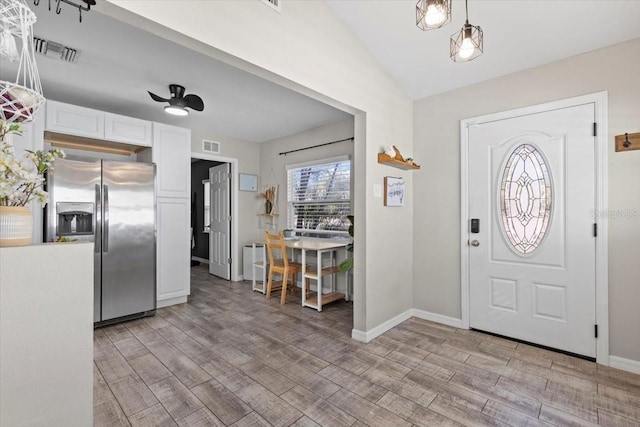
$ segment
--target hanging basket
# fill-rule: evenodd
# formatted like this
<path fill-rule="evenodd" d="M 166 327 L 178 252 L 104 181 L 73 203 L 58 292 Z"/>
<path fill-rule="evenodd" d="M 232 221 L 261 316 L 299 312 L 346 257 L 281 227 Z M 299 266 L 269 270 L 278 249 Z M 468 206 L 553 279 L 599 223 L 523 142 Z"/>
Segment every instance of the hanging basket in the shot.
<path fill-rule="evenodd" d="M 26 207 L 0 206 L 0 247 L 17 246 L 24 246 L 30 244 L 32 240 L 33 226 L 33 220 L 31 211 Z"/>
<path fill-rule="evenodd" d="M 0 119 L 9 122 L 19 123 L 32 121 L 38 109 L 46 100 L 43 96 L 32 90 L 6 81 L 0 81 Z"/>
<path fill-rule="evenodd" d="M 42 94 L 42 88 L 35 58 L 35 52 L 33 38 L 33 25 L 37 20 L 36 16 L 27 5 L 25 0 L 0 0 L 0 59 L 16 63 L 16 77 L 14 81 L 4 80 L 0 81 L 0 119 L 9 122 L 19 123 L 32 121 L 39 107 L 44 103 L 45 99 Z M 3 74 L 7 74 L 6 70 Z"/>

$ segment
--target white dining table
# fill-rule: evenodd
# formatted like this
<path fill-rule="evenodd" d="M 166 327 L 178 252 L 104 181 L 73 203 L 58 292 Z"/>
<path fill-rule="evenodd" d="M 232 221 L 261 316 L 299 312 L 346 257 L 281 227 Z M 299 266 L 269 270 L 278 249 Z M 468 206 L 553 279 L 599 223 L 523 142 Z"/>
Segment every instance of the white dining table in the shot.
<path fill-rule="evenodd" d="M 302 265 L 302 306 L 314 308 L 321 312 L 323 305 L 335 301 L 342 299 L 348 300 L 348 279 L 345 272 L 347 287 L 344 293 L 336 291 L 337 278 L 333 276 L 339 272 L 335 254 L 337 250 L 345 247 L 349 244 L 349 240 L 333 240 L 305 238 L 301 238 L 297 240 L 287 240 L 285 245 L 289 248 L 301 251 Z M 315 300 L 306 298 L 306 279 L 316 280 L 317 291 Z M 317 260 L 315 269 L 310 269 L 307 263 L 307 252 L 316 252 L 316 256 Z M 323 276 L 331 276 L 330 288 L 330 292 L 323 293 Z M 325 254 L 329 256 L 329 262 L 328 266 L 323 267 L 322 261 Z"/>
<path fill-rule="evenodd" d="M 334 240 L 324 239 L 299 237 L 301 238 L 285 239 L 285 244 L 287 248 L 301 251 L 302 277 L 302 306 L 313 308 L 321 312 L 324 304 L 343 299 L 348 300 L 348 280 L 347 273 L 345 273 L 345 279 L 346 287 L 345 292 L 338 292 L 336 288 L 337 278 L 333 276 L 339 272 L 338 266 L 336 260 L 336 251 L 347 246 L 351 242 L 347 239 L 341 240 Z M 316 281 L 316 298 L 306 299 L 306 279 L 308 279 Z M 307 263 L 307 258 L 308 252 L 315 252 L 317 260 L 315 268 L 311 268 Z M 323 276 L 331 276 L 330 287 L 328 293 L 323 293 Z M 266 268 L 263 268 L 263 285 L 260 289 L 256 285 L 254 273 L 254 285 L 253 289 L 264 293 L 266 276 Z M 316 266 L 322 266 L 322 260 L 325 255 L 329 255 L 329 264 L 318 271 Z M 254 251 L 262 245 L 262 249 L 266 250 L 265 246 L 263 242 L 254 242 Z"/>

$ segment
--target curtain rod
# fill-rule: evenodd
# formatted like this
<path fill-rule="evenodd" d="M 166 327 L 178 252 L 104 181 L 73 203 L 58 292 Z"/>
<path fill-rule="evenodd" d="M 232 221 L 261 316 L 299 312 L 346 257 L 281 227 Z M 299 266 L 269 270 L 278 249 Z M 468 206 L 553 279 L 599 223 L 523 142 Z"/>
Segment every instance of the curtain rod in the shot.
<path fill-rule="evenodd" d="M 290 153 L 311 149 L 319 147 L 333 144 L 348 141 L 353 141 L 355 137 L 351 137 L 351 138 L 344 139 L 330 142 L 316 145 L 304 148 L 297 149 L 283 152 L 280 152 L 279 155 L 285 155 L 285 156 Z"/>

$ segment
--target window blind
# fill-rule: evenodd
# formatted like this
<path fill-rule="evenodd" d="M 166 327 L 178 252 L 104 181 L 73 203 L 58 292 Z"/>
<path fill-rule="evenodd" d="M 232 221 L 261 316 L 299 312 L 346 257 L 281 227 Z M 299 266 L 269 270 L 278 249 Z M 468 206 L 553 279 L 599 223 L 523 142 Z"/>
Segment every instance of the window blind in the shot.
<path fill-rule="evenodd" d="M 346 217 L 351 211 L 350 191 L 351 187 L 351 160 L 347 157 L 328 159 L 319 162 L 287 166 L 287 226 L 290 228 L 311 233 L 346 232 L 350 223 Z"/>

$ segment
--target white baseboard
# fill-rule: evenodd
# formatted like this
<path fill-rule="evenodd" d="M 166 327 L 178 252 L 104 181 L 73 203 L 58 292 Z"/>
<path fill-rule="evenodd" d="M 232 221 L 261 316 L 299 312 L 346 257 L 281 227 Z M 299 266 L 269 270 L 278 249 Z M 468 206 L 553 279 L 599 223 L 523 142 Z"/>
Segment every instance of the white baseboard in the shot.
<path fill-rule="evenodd" d="M 156 305 L 158 309 L 166 307 L 177 304 L 186 303 L 188 298 L 188 296 L 182 296 L 178 297 L 172 298 L 157 301 Z"/>
<path fill-rule="evenodd" d="M 352 332 L 352 338 L 358 341 L 364 342 L 368 342 L 381 335 L 396 326 L 412 317 L 416 317 L 422 319 L 431 321 L 458 328 L 462 328 L 462 320 L 438 314 L 416 309 L 410 309 L 375 327 L 368 331 L 364 331 L 353 329 Z"/>
<path fill-rule="evenodd" d="M 192 255 L 191 260 L 196 261 L 198 261 L 205 264 L 209 264 L 209 261 L 210 260 L 199 257 L 193 256 Z"/>
<path fill-rule="evenodd" d="M 439 314 L 417 309 L 412 309 L 412 315 L 418 318 L 431 321 L 442 324 L 458 328 L 462 328 L 462 320 Z"/>
<path fill-rule="evenodd" d="M 609 356 L 609 366 L 615 368 L 627 371 L 636 374 L 640 374 L 640 361 L 630 360 L 632 359 L 627 359 L 615 356 Z"/>
<path fill-rule="evenodd" d="M 385 332 L 389 330 L 413 316 L 412 315 L 412 310 L 410 309 L 398 315 L 393 318 L 388 320 L 366 332 L 354 329 L 352 331 L 352 338 L 364 342 L 368 342 L 381 335 Z"/>

